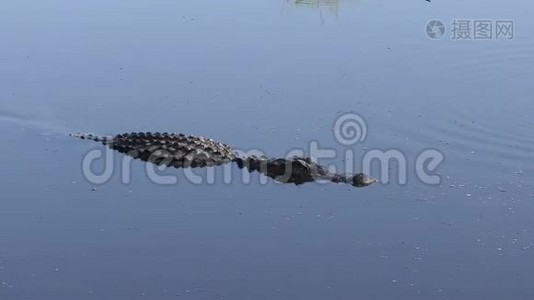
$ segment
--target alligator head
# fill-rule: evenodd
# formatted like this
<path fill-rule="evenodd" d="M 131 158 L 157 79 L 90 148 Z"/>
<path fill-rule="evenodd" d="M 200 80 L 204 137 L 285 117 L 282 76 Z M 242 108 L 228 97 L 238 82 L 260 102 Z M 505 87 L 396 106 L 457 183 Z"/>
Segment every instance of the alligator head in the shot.
<path fill-rule="evenodd" d="M 352 182 L 351 184 L 356 187 L 364 187 L 372 184 L 376 182 L 378 182 L 378 180 L 366 174 L 362 173 L 357 173 L 359 174 L 355 174 L 352 178 Z"/>

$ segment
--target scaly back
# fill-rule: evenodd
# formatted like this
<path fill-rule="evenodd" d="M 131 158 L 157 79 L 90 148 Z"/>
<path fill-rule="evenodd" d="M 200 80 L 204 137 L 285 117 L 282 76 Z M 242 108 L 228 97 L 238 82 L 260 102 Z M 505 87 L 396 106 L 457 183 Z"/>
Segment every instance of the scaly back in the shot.
<path fill-rule="evenodd" d="M 181 168 L 186 167 L 198 167 L 215 166 L 231 162 L 236 157 L 230 146 L 213 140 L 201 137 L 181 134 L 170 133 L 162 133 L 140 132 L 138 133 L 126 133 L 108 137 L 102 137 L 89 134 L 77 134 L 73 136 L 83 139 L 87 139 L 99 142 L 123 154 L 159 165 L 165 165 L 171 167 Z"/>

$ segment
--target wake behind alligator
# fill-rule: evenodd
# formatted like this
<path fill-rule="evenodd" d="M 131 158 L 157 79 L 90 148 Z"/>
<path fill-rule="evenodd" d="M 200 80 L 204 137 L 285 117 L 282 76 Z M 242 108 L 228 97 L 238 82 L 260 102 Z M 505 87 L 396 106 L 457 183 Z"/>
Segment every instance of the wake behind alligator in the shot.
<path fill-rule="evenodd" d="M 183 168 L 210 167 L 235 162 L 240 169 L 246 168 L 249 172 L 257 171 L 279 182 L 298 185 L 319 180 L 326 180 L 337 183 L 345 183 L 357 187 L 362 187 L 374 184 L 377 180 L 363 173 L 351 175 L 331 172 L 325 167 L 318 164 L 308 157 L 276 158 L 272 159 L 254 156 L 244 156 L 236 152 L 228 145 L 203 137 L 171 133 L 141 133 L 126 133 L 105 137 L 88 134 L 71 134 L 71 136 L 91 140 L 102 143 L 112 149 L 129 156 L 158 165 L 164 165 L 168 167 Z"/>

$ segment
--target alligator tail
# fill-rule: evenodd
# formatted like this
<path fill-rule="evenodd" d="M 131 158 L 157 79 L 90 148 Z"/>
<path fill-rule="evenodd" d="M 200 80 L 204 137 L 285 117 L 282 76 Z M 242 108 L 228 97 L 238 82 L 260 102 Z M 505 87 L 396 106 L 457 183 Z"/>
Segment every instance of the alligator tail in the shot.
<path fill-rule="evenodd" d="M 72 133 L 68 135 L 77 138 L 91 140 L 97 142 L 99 142 L 105 145 L 109 143 L 112 139 L 113 138 L 103 136 L 99 136 L 91 134 L 85 133 L 80 133 L 72 134 Z"/>

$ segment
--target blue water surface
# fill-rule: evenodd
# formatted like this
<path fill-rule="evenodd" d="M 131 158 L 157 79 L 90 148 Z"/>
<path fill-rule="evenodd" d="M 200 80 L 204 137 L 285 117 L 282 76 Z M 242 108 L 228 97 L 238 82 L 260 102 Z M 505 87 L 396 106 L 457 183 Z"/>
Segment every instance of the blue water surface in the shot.
<path fill-rule="evenodd" d="M 525 0 L 497 1 L 424 0 L 412 1 L 381 0 L 231 1 L 98 0 L 92 1 L 28 0 L 4 2 L 0 11 L 0 193 L 0 299 L 473 299 L 532 299 L 534 295 L 534 188 L 532 100 L 534 71 L 533 4 Z M 203 183 L 190 182 L 184 170 L 166 170 L 164 174 L 178 176 L 177 184 L 163 185 L 152 182 L 143 163 L 133 161 L 129 183 L 123 183 L 122 156 L 114 155 L 112 178 L 98 185 L 85 178 L 81 163 L 88 152 L 104 148 L 95 143 L 69 138 L 68 133 L 82 131 L 104 135 L 133 131 L 165 131 L 207 136 L 244 150 L 259 150 L 271 156 L 283 156 L 298 148 L 308 153 L 311 142 L 335 151 L 337 157 L 321 162 L 346 167 L 345 151 L 352 151 L 356 158 L 348 163 L 357 172 L 363 165 L 361 159 L 369 150 L 398 150 L 407 158 L 407 183 L 396 182 L 396 165 L 391 166 L 392 181 L 359 189 L 346 185 L 313 183 L 300 186 L 282 185 L 253 173 L 247 184 L 234 166 L 230 183 L 222 179 L 223 168 L 196 171 Z M 352 112 L 365 119 L 366 138 L 349 145 L 340 144 L 333 133 L 334 120 Z M 441 175 L 441 184 L 425 184 L 415 175 L 415 159 L 426 149 L 438 150 L 446 158 L 433 173 Z M 493 25 L 492 40 L 455 39 L 454 20 L 487 20 Z M 425 28 L 430 20 L 440 20 L 446 29 L 441 39 L 429 39 Z M 497 38 L 496 21 L 513 21 L 513 35 Z M 207 183 L 208 172 L 215 172 L 215 181 Z M 96 172 L 104 166 L 96 162 Z"/>

